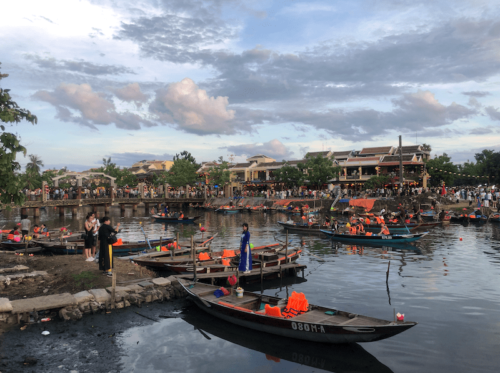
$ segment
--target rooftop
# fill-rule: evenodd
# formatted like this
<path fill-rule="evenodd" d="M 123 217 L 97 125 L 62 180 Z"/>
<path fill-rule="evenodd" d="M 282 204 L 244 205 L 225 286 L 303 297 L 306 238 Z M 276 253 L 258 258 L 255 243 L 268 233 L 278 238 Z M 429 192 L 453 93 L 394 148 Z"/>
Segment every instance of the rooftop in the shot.
<path fill-rule="evenodd" d="M 379 147 L 367 148 L 363 148 L 359 154 L 361 155 L 380 154 L 390 154 L 393 149 L 393 147 L 391 146 L 386 146 L 384 147 Z"/>

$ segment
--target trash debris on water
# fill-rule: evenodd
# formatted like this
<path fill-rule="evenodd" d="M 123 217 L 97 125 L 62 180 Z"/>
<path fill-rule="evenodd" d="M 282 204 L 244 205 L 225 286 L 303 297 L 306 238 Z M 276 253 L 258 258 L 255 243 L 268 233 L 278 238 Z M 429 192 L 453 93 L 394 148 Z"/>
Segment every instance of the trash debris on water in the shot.
<path fill-rule="evenodd" d="M 23 326 L 19 329 L 21 330 L 25 330 L 27 328 L 28 324 L 27 324 Z"/>
<path fill-rule="evenodd" d="M 41 334 L 45 336 L 48 335 L 50 335 L 50 332 L 48 331 L 43 331 Z"/>
<path fill-rule="evenodd" d="M 41 322 L 46 322 L 51 321 L 51 318 L 47 317 L 48 318 L 43 318 L 42 317 Z"/>

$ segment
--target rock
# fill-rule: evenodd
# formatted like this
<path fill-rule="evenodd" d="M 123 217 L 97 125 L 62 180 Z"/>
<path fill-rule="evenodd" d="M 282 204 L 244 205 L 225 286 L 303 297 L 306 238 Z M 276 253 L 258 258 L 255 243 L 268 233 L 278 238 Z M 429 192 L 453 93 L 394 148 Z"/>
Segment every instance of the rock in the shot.
<path fill-rule="evenodd" d="M 11 273 L 27 271 L 29 270 L 29 267 L 22 265 L 17 265 L 15 266 L 10 268 L 6 268 L 0 269 L 0 273 Z"/>
<path fill-rule="evenodd" d="M 167 300 L 167 302 L 171 298 L 169 290 L 163 287 L 159 289 L 162 292 L 163 296 L 163 300 Z"/>
<path fill-rule="evenodd" d="M 115 288 L 115 292 L 121 291 L 122 292 L 131 292 L 132 290 L 127 287 L 120 286 L 116 286 Z M 107 289 L 106 287 L 106 291 L 110 294 L 112 293 L 112 287 L 108 287 Z"/>
<path fill-rule="evenodd" d="M 94 299 L 94 296 L 90 293 L 87 291 L 84 291 L 74 294 L 74 296 L 76 299 L 78 304 L 85 302 L 88 302 Z"/>
<path fill-rule="evenodd" d="M 181 294 L 179 290 L 175 287 L 173 287 L 174 295 L 175 299 L 177 299 L 181 297 Z"/>
<path fill-rule="evenodd" d="M 13 308 L 8 298 L 0 298 L 0 312 L 11 312 Z"/>
<path fill-rule="evenodd" d="M 132 304 L 139 305 L 144 302 L 144 298 L 139 294 L 130 294 L 130 303 Z"/>
<path fill-rule="evenodd" d="M 11 302 L 12 306 L 12 314 L 25 313 L 33 311 L 37 311 L 54 309 L 66 307 L 72 305 L 77 305 L 77 302 L 74 296 L 68 293 L 59 294 L 25 299 L 19 300 L 15 300 Z"/>
<path fill-rule="evenodd" d="M 130 307 L 130 305 L 131 305 L 129 301 L 125 300 L 124 301 L 124 306 L 126 307 Z"/>
<path fill-rule="evenodd" d="M 144 289 L 142 287 L 136 284 L 132 284 L 134 285 L 128 285 L 127 287 L 129 290 L 129 292 L 140 292 Z"/>
<path fill-rule="evenodd" d="M 168 276 L 170 277 L 165 278 L 171 282 L 171 284 L 178 284 L 178 279 L 174 276 Z"/>
<path fill-rule="evenodd" d="M 89 291 L 94 297 L 96 301 L 100 303 L 104 303 L 108 302 L 111 298 L 110 294 L 104 289 L 93 289 Z"/>
<path fill-rule="evenodd" d="M 95 301 L 91 301 L 89 302 L 89 306 L 91 310 L 91 311 L 95 313 L 96 312 L 101 308 L 99 303 L 98 303 Z"/>
<path fill-rule="evenodd" d="M 79 308 L 82 313 L 91 313 L 90 302 L 84 302 L 79 304 Z"/>
<path fill-rule="evenodd" d="M 123 302 L 119 302 L 115 303 L 115 308 L 118 309 L 124 308 L 124 302 L 122 301 Z"/>
<path fill-rule="evenodd" d="M 137 284 L 142 287 L 144 289 L 146 289 L 154 287 L 154 284 L 152 282 L 146 281 L 144 281 Z"/>
<path fill-rule="evenodd" d="M 171 285 L 171 281 L 165 278 L 161 277 L 159 278 L 155 278 L 151 281 L 157 286 L 161 286 L 163 287 Z"/>
<path fill-rule="evenodd" d="M 43 290 L 43 293 L 46 293 L 50 290 L 47 288 Z"/>
<path fill-rule="evenodd" d="M 81 312 L 78 308 L 73 309 L 69 309 L 63 308 L 59 311 L 59 316 L 65 321 L 73 320 L 74 321 L 80 320 L 83 316 Z"/>

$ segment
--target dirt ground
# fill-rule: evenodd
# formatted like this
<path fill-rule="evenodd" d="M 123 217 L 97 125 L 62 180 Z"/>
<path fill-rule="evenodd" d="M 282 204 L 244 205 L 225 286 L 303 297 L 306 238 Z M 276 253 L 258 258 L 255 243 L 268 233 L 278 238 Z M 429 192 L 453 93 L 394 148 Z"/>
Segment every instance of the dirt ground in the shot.
<path fill-rule="evenodd" d="M 9 254 L 0 254 L 0 267 L 4 268 L 22 264 L 31 268 L 28 272 L 37 271 L 45 271 L 50 275 L 47 280 L 35 282 L 34 284 L 19 284 L 5 287 L 0 293 L 0 297 L 6 297 L 12 300 L 68 292 L 73 294 L 83 290 L 87 290 L 95 288 L 105 288 L 111 286 L 112 278 L 105 276 L 99 271 L 97 262 L 86 262 L 82 255 L 63 255 L 53 256 L 37 255 L 32 257 L 20 256 Z M 115 259 L 114 270 L 117 275 L 117 284 L 125 286 L 130 283 L 137 282 L 139 279 L 157 277 L 155 273 L 126 260 Z"/>

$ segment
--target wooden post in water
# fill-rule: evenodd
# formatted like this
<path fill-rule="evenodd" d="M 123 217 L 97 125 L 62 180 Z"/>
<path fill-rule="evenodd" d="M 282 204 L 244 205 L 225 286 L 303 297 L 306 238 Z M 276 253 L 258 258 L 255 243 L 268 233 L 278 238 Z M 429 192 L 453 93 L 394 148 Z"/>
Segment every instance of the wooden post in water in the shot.
<path fill-rule="evenodd" d="M 288 241 L 289 243 L 288 238 L 288 230 L 286 230 L 286 243 L 285 258 L 285 265 L 288 261 Z"/>
<path fill-rule="evenodd" d="M 115 307 L 115 303 L 116 297 L 115 299 L 116 291 L 116 271 L 113 271 L 112 274 L 112 300 L 111 298 L 112 304 L 113 309 Z"/>
<path fill-rule="evenodd" d="M 162 242 L 162 236 L 160 236 L 160 240 L 159 244 L 160 250 L 161 252 Z"/>
<path fill-rule="evenodd" d="M 389 274 L 390 268 L 390 263 L 391 263 L 389 260 L 388 264 L 388 268 L 386 274 L 386 284 L 388 281 Z"/>
<path fill-rule="evenodd" d="M 196 250 L 194 246 L 194 236 L 191 236 L 191 246 L 193 254 L 193 258 L 194 276 L 194 282 L 196 282 L 197 278 L 197 272 L 196 255 Z"/>

